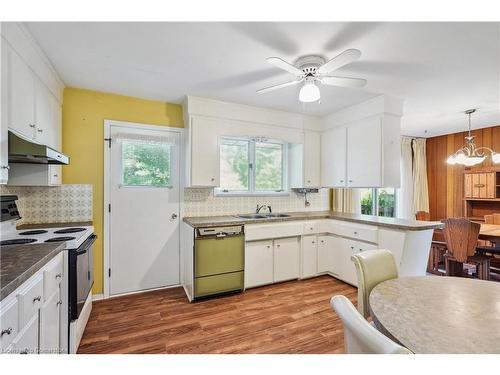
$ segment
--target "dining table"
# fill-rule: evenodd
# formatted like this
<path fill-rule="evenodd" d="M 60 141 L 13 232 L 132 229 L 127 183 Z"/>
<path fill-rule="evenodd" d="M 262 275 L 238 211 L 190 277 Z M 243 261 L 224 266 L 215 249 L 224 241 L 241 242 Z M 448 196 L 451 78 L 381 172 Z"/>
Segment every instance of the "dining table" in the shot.
<path fill-rule="evenodd" d="M 372 318 L 377 329 L 393 340 L 417 354 L 480 353 L 500 353 L 500 283 L 475 279 L 440 276 L 422 276 L 420 277 L 402 277 L 385 281 L 377 285 L 370 293 L 369 304 Z"/>

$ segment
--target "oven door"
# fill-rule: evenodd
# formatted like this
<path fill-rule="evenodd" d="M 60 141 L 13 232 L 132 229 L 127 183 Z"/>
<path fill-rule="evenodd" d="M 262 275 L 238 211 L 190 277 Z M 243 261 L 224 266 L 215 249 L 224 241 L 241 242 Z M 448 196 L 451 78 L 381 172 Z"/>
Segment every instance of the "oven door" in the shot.
<path fill-rule="evenodd" d="M 74 320 L 78 318 L 85 302 L 91 290 L 93 283 L 93 244 L 98 236 L 92 234 L 77 250 L 70 250 L 69 259 L 70 257 L 70 289 L 69 301 L 70 309 L 70 319 Z"/>

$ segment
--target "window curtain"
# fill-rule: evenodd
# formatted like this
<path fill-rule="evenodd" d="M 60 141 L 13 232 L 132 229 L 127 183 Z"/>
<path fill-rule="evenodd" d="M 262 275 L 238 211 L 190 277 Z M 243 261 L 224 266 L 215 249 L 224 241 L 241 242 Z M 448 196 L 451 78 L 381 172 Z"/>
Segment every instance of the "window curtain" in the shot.
<path fill-rule="evenodd" d="M 333 211 L 347 213 L 361 213 L 360 198 L 360 191 L 357 189 L 338 188 L 336 189 L 332 189 L 332 207 Z"/>
<path fill-rule="evenodd" d="M 401 146 L 401 182 L 398 194 L 398 217 L 406 219 L 415 219 L 414 198 L 413 167 L 413 151 L 412 146 L 413 138 L 409 137 L 402 137 Z"/>
<path fill-rule="evenodd" d="M 429 212 L 429 200 L 428 187 L 426 163 L 426 139 L 420 138 L 413 140 L 412 144 L 413 156 L 413 170 L 414 208 L 415 212 L 422 211 Z"/>
<path fill-rule="evenodd" d="M 402 137 L 401 148 L 401 185 L 398 196 L 398 217 L 409 219 L 415 219 L 416 212 L 421 211 L 429 212 L 428 183 L 427 179 L 426 158 L 426 139 L 422 138 Z"/>

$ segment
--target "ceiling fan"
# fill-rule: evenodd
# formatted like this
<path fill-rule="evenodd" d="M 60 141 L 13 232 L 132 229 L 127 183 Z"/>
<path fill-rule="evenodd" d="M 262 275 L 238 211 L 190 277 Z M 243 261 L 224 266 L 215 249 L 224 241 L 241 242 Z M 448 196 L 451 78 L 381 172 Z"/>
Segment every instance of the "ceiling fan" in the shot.
<path fill-rule="evenodd" d="M 272 65 L 295 75 L 295 80 L 272 86 L 260 89 L 256 93 L 264 93 L 290 86 L 304 83 L 299 94 L 299 100 L 302 102 L 314 102 L 320 99 L 320 91 L 317 83 L 327 85 L 358 88 L 363 86 L 367 83 L 365 79 L 357 78 L 333 76 L 330 73 L 356 60 L 361 56 L 361 52 L 356 49 L 348 49 L 327 62 L 323 57 L 316 55 L 309 55 L 299 58 L 293 65 L 277 57 L 270 57 L 265 60 Z"/>

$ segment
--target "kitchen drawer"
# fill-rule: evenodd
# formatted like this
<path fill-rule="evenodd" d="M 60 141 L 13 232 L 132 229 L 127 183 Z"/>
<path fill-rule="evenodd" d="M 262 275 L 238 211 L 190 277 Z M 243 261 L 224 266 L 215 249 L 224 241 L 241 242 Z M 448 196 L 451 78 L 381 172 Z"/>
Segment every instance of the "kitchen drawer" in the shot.
<path fill-rule="evenodd" d="M 303 234 L 304 222 L 300 221 L 300 222 L 275 223 L 265 224 L 257 224 L 245 225 L 245 241 L 252 241 L 264 239 L 281 238 L 288 237 L 299 236 Z"/>
<path fill-rule="evenodd" d="M 194 283 L 194 294 L 195 298 L 213 295 L 228 292 L 242 290 L 244 283 L 244 271 L 225 274 L 195 278 Z"/>
<path fill-rule="evenodd" d="M 303 232 L 304 235 L 315 234 L 319 233 L 320 223 L 319 221 L 307 221 L 304 223 Z"/>
<path fill-rule="evenodd" d="M 8 346 L 18 334 L 18 304 L 17 299 L 12 299 L 9 304 L 2 306 L 2 310 L 0 312 L 0 329 L 1 333 L 0 342 L 0 349 L 5 350 Z"/>
<path fill-rule="evenodd" d="M 23 328 L 33 316 L 38 314 L 38 311 L 41 307 L 43 303 L 43 275 L 40 274 L 29 282 L 27 284 L 24 288 L 22 288 L 17 297 L 18 298 L 19 312 L 19 329 Z"/>
<path fill-rule="evenodd" d="M 47 266 L 43 276 L 43 283 L 44 301 L 48 298 L 55 292 L 62 280 L 63 276 L 63 257 L 62 253 L 58 254 Z"/>
<path fill-rule="evenodd" d="M 18 354 L 38 354 L 39 350 L 38 344 L 39 340 L 39 320 L 38 316 L 34 316 L 26 325 L 13 342 L 9 350 L 11 353 Z"/>
<path fill-rule="evenodd" d="M 341 235 L 342 229 L 344 222 L 342 221 L 330 219 L 325 219 L 318 222 L 318 233 L 328 233 L 336 235 Z"/>
<path fill-rule="evenodd" d="M 340 230 L 339 234 L 342 236 L 355 239 L 374 243 L 378 243 L 378 229 L 377 227 L 359 224 L 344 224 L 338 229 Z"/>

